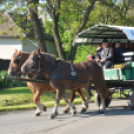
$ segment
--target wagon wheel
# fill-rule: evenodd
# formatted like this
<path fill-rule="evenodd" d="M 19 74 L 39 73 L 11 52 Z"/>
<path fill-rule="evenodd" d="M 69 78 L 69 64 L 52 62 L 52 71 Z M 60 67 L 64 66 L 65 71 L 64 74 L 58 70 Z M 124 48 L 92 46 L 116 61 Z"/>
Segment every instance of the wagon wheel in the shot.
<path fill-rule="evenodd" d="M 133 109 L 134 109 L 134 90 L 131 90 L 128 95 L 128 99 L 127 102 L 129 106 Z"/>
<path fill-rule="evenodd" d="M 94 95 L 94 100 L 97 106 L 100 107 L 101 101 L 99 94 L 96 92 Z M 108 107 L 111 102 L 111 99 L 110 98 L 106 98 L 105 101 L 105 107 Z"/>

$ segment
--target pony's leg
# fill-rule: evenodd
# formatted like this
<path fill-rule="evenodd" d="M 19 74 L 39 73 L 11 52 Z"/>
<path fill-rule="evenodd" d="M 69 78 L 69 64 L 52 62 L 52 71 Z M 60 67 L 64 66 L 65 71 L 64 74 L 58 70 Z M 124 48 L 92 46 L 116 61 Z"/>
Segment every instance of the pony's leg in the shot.
<path fill-rule="evenodd" d="M 35 116 L 39 116 L 41 113 L 42 112 L 38 106 L 37 103 L 40 101 L 39 98 L 38 99 L 35 95 L 36 91 L 33 87 L 32 85 L 31 87 L 32 83 L 31 82 L 27 82 L 27 84 L 30 89 L 34 95 L 33 100 L 33 101 L 37 106 L 36 110 L 35 111 Z"/>
<path fill-rule="evenodd" d="M 91 97 L 90 90 L 90 86 L 86 88 L 85 87 L 86 96 L 87 94 L 87 99 L 84 104 L 83 107 L 85 108 L 82 109 L 83 111 L 81 111 L 81 112 L 85 111 L 83 110 L 86 109 L 87 110 L 89 102 Z"/>
<path fill-rule="evenodd" d="M 97 66 L 97 64 L 92 65 L 95 66 L 91 69 L 93 69 L 91 72 L 91 78 L 93 83 L 95 87 L 96 88 L 101 100 L 100 113 L 104 113 L 105 109 L 105 96 L 106 98 L 110 96 L 110 94 L 108 92 L 105 80 L 104 81 L 103 71 L 101 67 Z M 96 76 L 97 73 L 97 78 Z"/>
<path fill-rule="evenodd" d="M 42 112 L 42 111 L 46 111 L 46 106 L 41 103 L 39 98 L 40 96 L 43 92 L 42 92 L 39 90 L 37 90 L 34 95 L 33 100 L 33 101 L 37 106 L 37 108 L 35 112 L 35 116 L 39 116 Z"/>
<path fill-rule="evenodd" d="M 79 89 L 71 90 L 71 97 L 70 101 L 72 104 L 76 96 L 76 93 L 79 95 L 82 101 L 82 108 L 81 112 L 86 112 L 86 111 L 88 107 L 89 106 L 85 103 L 87 103 L 85 98 L 84 97 L 82 90 L 82 88 L 77 88 Z M 68 113 L 70 110 L 70 108 L 68 104 L 64 109 L 64 113 Z"/>
<path fill-rule="evenodd" d="M 49 117 L 49 119 L 54 119 L 58 114 L 58 108 L 62 94 L 62 93 L 58 88 L 56 91 L 56 98 L 54 107 L 52 113 Z"/>
<path fill-rule="evenodd" d="M 76 93 L 77 89 L 75 90 L 71 90 L 71 97 L 70 102 L 72 103 L 74 100 L 76 96 Z M 70 109 L 69 105 L 68 105 L 64 108 L 63 113 L 69 113 Z M 63 100 L 67 100 L 65 99 L 63 98 Z M 67 104 L 68 104 L 68 103 L 67 102 Z"/>
<path fill-rule="evenodd" d="M 72 115 L 75 115 L 77 113 L 76 110 L 75 106 L 70 102 L 68 100 L 66 93 L 63 93 L 62 97 L 64 101 L 68 104 L 68 107 L 70 107 L 72 112 Z"/>
<path fill-rule="evenodd" d="M 86 112 L 86 111 L 88 107 L 89 102 L 91 97 L 91 94 L 90 87 L 92 83 L 88 83 L 85 87 L 85 89 L 84 87 L 87 97 L 86 101 L 83 103 L 83 107 L 81 111 L 81 113 Z"/>
<path fill-rule="evenodd" d="M 88 107 L 88 102 L 84 97 L 82 90 L 82 88 L 81 88 L 75 92 L 77 92 L 77 93 L 80 97 L 82 101 L 82 106 L 81 113 L 83 113 L 87 111 Z M 88 92 L 88 94 L 89 94 L 89 93 Z"/>
<path fill-rule="evenodd" d="M 105 94 L 103 92 L 101 93 L 98 92 L 100 96 L 101 102 L 101 104 L 99 110 L 100 114 L 104 114 L 106 108 L 105 105 Z M 102 86 L 102 88 L 103 88 L 103 87 Z"/>
<path fill-rule="evenodd" d="M 105 93 L 103 89 L 104 88 L 106 87 L 101 86 L 97 86 L 99 85 L 95 86 L 97 90 L 101 100 L 101 104 L 99 110 L 100 114 L 103 114 L 105 111 Z M 94 85 L 95 85 L 95 84 L 94 83 Z"/>
<path fill-rule="evenodd" d="M 101 97 L 101 105 L 100 110 L 100 114 L 104 114 L 106 108 L 105 107 L 105 99 L 104 98 L 102 99 Z"/>

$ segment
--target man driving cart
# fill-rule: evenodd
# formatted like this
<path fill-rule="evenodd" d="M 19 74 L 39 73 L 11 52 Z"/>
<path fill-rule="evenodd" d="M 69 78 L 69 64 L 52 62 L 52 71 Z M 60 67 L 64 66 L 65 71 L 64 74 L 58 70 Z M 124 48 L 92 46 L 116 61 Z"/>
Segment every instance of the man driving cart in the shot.
<path fill-rule="evenodd" d="M 101 47 L 102 45 L 102 49 L 100 49 L 100 50 L 96 52 L 96 60 L 100 66 L 104 68 L 104 69 L 109 68 L 111 68 L 113 66 L 114 62 L 112 61 L 114 61 L 113 52 L 113 48 L 108 46 L 108 42 L 107 39 L 103 39 L 102 43 Z"/>

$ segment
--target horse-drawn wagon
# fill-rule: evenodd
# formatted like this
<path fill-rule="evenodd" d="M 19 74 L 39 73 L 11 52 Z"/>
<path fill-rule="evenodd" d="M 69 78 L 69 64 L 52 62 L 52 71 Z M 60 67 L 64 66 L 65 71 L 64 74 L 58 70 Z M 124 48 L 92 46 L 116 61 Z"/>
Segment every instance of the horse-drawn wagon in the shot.
<path fill-rule="evenodd" d="M 86 30 L 81 33 L 79 33 L 75 39 L 73 44 L 75 47 L 85 45 L 90 45 L 91 47 L 96 45 L 96 46 L 101 44 L 102 40 L 102 39 L 107 38 L 108 42 L 111 43 L 116 42 L 114 41 L 119 41 L 123 44 L 126 45 L 124 44 L 130 43 L 131 45 L 128 52 L 122 53 L 120 55 L 120 60 L 119 64 L 114 64 L 113 68 L 107 69 L 103 69 L 103 71 L 106 83 L 107 86 L 109 91 L 112 93 L 120 92 L 120 97 L 117 99 L 127 99 L 128 105 L 132 108 L 134 108 L 134 48 L 133 44 L 134 42 L 134 27 L 115 26 L 109 25 L 97 25 L 95 26 L 90 28 Z M 100 103 L 100 100 L 97 92 L 94 97 L 96 102 L 99 106 Z M 110 99 L 106 99 L 105 101 L 107 107 L 109 105 L 111 100 Z M 125 92 L 123 91 L 127 89 L 131 89 L 129 93 L 127 94 L 123 93 Z M 122 93 L 125 97 L 126 98 L 122 97 L 121 96 Z M 94 86 L 91 87 L 94 88 Z M 97 78 L 97 73 L 96 76 Z"/>
<path fill-rule="evenodd" d="M 27 81 L 28 85 L 31 89 L 34 95 L 33 100 L 36 104 L 38 108 L 35 113 L 36 115 L 40 115 L 41 111 L 47 108 L 39 102 L 39 98 L 41 94 L 45 91 L 56 91 L 56 99 L 54 108 L 52 113 L 49 118 L 53 119 L 58 113 L 58 107 L 61 97 L 67 103 L 67 107 L 65 108 L 65 112 L 68 112 L 71 107 L 72 111 L 72 115 L 76 114 L 76 109 L 72 103 L 75 97 L 75 91 L 77 91 L 80 96 L 82 100 L 82 108 L 81 112 L 85 112 L 87 110 L 89 101 L 91 96 L 90 91 L 90 87 L 96 90 L 95 97 L 95 101 L 99 107 L 99 112 L 102 113 L 104 112 L 106 107 L 110 104 L 111 100 L 111 94 L 116 92 L 119 92 L 125 96 L 128 101 L 128 105 L 134 109 L 134 87 L 133 89 L 134 81 L 134 52 L 132 51 L 127 52 L 120 55 L 121 64 L 114 64 L 113 68 L 107 69 L 103 69 L 94 61 L 86 61 L 78 63 L 72 64 L 66 61 L 62 60 L 57 60 L 56 57 L 50 54 L 41 52 L 39 48 L 37 51 L 30 54 L 25 52 L 21 52 L 16 51 L 12 56 L 11 63 L 9 69 L 9 75 L 13 76 L 17 74 L 21 71 L 21 74 L 24 73 L 28 76 L 28 79 L 24 79 L 12 78 L 10 79 Z M 92 48 L 92 45 L 99 45 L 102 41 L 103 38 L 107 38 L 109 42 L 113 42 L 117 40 L 125 44 L 129 42 L 133 45 L 134 39 L 134 28 L 132 27 L 111 26 L 107 25 L 98 25 L 84 31 L 84 32 L 78 34 L 75 39 L 73 44 L 75 47 L 83 45 L 90 45 Z M 72 96 L 71 102 L 68 101 L 65 90 L 68 89 L 72 89 L 71 92 Z M 87 95 L 87 99 L 84 98 L 81 91 L 84 87 Z M 127 89 L 132 89 L 127 95 L 123 92 Z M 35 84 L 36 81 L 39 84 Z M 49 81 L 48 83 L 47 78 Z"/>

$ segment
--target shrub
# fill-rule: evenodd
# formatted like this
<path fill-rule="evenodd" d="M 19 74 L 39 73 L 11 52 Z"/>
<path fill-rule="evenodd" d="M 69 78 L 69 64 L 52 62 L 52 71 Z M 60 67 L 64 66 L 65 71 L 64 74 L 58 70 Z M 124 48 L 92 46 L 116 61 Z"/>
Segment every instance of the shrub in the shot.
<path fill-rule="evenodd" d="M 26 82 L 22 81 L 15 81 L 4 79 L 2 79 L 2 76 L 8 76 L 8 72 L 6 70 L 2 70 L 1 72 L 0 70 L 0 88 L 13 87 L 22 87 L 27 86 Z"/>
<path fill-rule="evenodd" d="M 4 79 L 2 79 L 2 76 L 7 76 L 8 75 L 7 71 L 3 70 L 1 71 L 0 72 L 0 88 L 2 88 L 7 87 L 7 86 L 10 82 L 10 80 Z"/>

